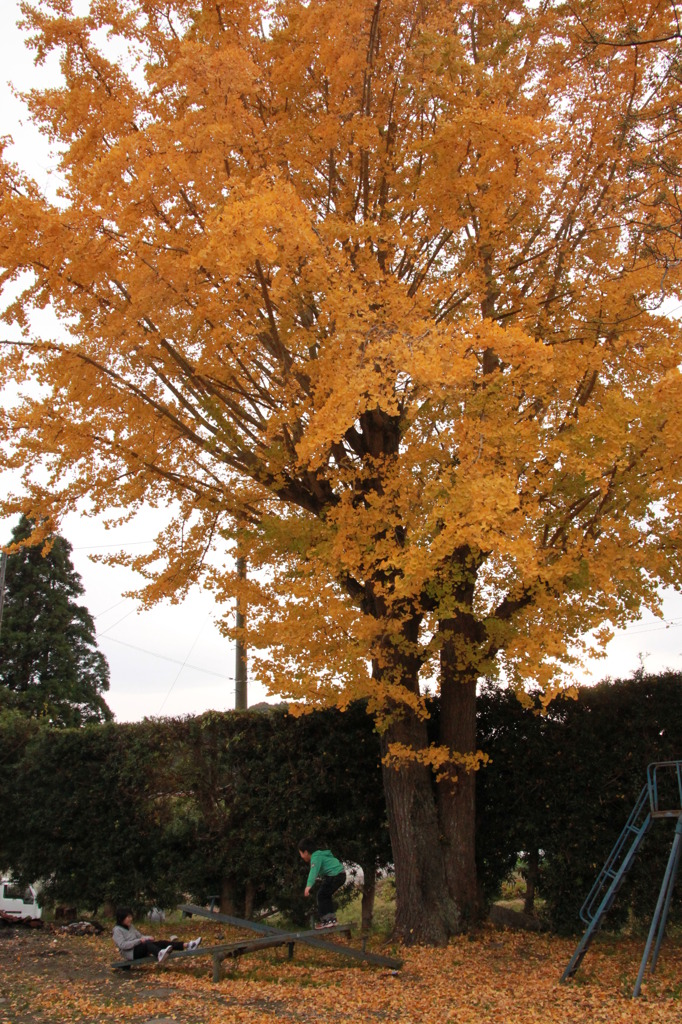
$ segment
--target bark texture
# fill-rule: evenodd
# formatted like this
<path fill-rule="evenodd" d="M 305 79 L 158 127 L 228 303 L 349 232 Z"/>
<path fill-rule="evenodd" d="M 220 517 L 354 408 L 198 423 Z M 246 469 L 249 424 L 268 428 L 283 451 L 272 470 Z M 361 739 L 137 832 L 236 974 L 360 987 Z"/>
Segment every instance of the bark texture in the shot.
<path fill-rule="evenodd" d="M 364 879 L 362 889 L 361 912 L 361 929 L 363 934 L 367 934 L 371 931 L 374 913 L 376 890 L 376 870 L 373 864 L 362 865 Z"/>
<path fill-rule="evenodd" d="M 437 785 L 438 814 L 444 842 L 444 864 L 449 894 L 458 905 L 463 926 L 478 916 L 478 891 L 475 854 L 476 782 L 475 772 L 452 768 L 457 771 L 456 781 L 447 778 Z M 463 682 L 454 682 L 442 688 L 440 741 L 461 754 L 473 753 L 476 749 L 476 679 Z"/>
<path fill-rule="evenodd" d="M 405 944 L 443 945 L 460 930 L 459 912 L 449 888 L 431 768 L 416 759 L 401 762 L 397 768 L 385 763 L 382 768 L 390 836 L 394 858 L 396 889 L 396 909 L 395 934 Z M 387 709 L 382 725 L 381 740 L 384 763 L 394 743 L 419 753 L 428 746 L 427 723 L 405 702 Z M 418 662 L 404 654 L 398 665 L 396 655 L 391 671 L 395 678 L 399 678 L 403 687 L 418 695 Z M 416 620 L 412 623 L 411 639 L 416 643 L 418 624 Z"/>
<path fill-rule="evenodd" d="M 411 763 L 398 768 L 384 767 L 383 774 L 390 834 L 394 857 L 396 886 L 396 936 L 406 944 L 445 945 L 450 937 L 459 930 L 459 919 L 456 905 L 449 895 L 430 769 L 418 763 Z M 424 727 L 417 721 L 406 720 L 391 724 L 382 737 L 384 748 L 392 741 L 404 742 L 409 738 L 416 746 L 420 741 L 416 734 Z"/>

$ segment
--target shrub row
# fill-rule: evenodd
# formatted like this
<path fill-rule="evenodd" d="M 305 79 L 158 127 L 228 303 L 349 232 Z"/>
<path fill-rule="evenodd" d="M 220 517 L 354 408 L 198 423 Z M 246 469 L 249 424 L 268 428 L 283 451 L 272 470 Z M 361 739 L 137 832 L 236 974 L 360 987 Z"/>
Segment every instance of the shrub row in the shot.
<path fill-rule="evenodd" d="M 4 821 L 9 824 L 0 841 L 0 861 L 23 877 L 46 879 L 48 899 L 94 909 L 108 903 L 170 907 L 186 897 L 202 902 L 209 896 L 220 895 L 224 906 L 248 915 L 276 905 L 301 921 L 311 906 L 302 899 L 306 873 L 296 847 L 303 835 L 316 835 L 341 858 L 360 864 L 370 877 L 390 860 L 377 737 L 363 708 L 356 705 L 343 714 L 332 710 L 295 718 L 280 710 L 206 715 L 182 719 L 148 720 L 141 723 L 93 725 L 76 730 L 40 730 L 17 718 L 1 721 Z"/>
<path fill-rule="evenodd" d="M 301 922 L 310 906 L 301 897 L 306 873 L 296 851 L 299 838 L 313 833 L 345 860 L 360 864 L 369 878 L 391 862 L 376 734 L 363 706 L 354 704 L 344 714 L 333 709 L 295 718 L 278 709 L 83 727 L 78 730 L 43 729 L 12 714 L 0 718 L 4 823 L 0 862 L 26 879 L 44 878 L 52 900 L 94 909 L 106 903 L 171 906 L 187 897 L 201 902 L 218 894 L 224 906 L 248 915 L 276 906 Z M 521 857 L 554 931 L 579 929 L 578 910 L 623 827 L 645 780 L 648 763 L 682 758 L 682 680 L 679 674 L 641 675 L 580 690 L 577 700 L 559 699 L 544 714 L 538 695 L 527 709 L 508 691 L 485 689 L 478 702 L 479 744 L 492 760 L 478 775 L 477 855 L 482 893 L 492 900 Z M 653 910 L 670 848 L 673 822 L 656 823 L 609 919 L 616 925 L 629 913 L 645 919 Z"/>
<path fill-rule="evenodd" d="M 579 688 L 578 698 L 554 701 L 543 716 L 537 695 L 530 710 L 522 707 L 512 693 L 485 691 L 479 700 L 479 743 L 491 756 L 491 764 L 478 775 L 478 820 L 479 875 L 488 895 L 494 894 L 520 853 L 531 870 L 538 864 L 537 891 L 545 900 L 545 912 L 554 931 L 567 932 L 581 928 L 578 910 L 622 831 L 645 783 L 648 763 L 682 759 L 682 675 L 670 672 L 651 677 L 640 672 L 630 679 Z M 642 921 L 652 916 L 672 842 L 675 821 L 659 821 L 654 824 L 608 917 L 609 925 L 621 924 L 629 912 Z M 670 800 L 680 800 L 676 786 Z"/>

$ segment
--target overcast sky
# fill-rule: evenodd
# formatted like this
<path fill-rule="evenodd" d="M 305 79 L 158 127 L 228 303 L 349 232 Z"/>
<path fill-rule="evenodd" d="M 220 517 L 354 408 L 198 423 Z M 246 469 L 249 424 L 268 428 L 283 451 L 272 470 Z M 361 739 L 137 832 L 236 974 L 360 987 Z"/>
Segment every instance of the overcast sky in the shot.
<path fill-rule="evenodd" d="M 216 609 L 210 594 L 197 590 L 179 607 L 166 603 L 149 612 L 138 613 L 135 600 L 121 596 L 136 585 L 136 577 L 128 570 L 97 565 L 88 556 L 122 548 L 137 553 L 149 546 L 161 523 L 152 512 L 133 523 L 107 532 L 100 522 L 75 515 L 67 518 L 61 532 L 73 547 L 73 561 L 85 587 L 84 601 L 96 621 L 100 648 L 108 659 L 111 671 L 111 686 L 107 700 L 118 721 L 134 721 L 146 716 L 196 714 L 208 709 L 225 710 L 234 707 L 234 650 L 215 627 Z M 49 150 L 36 131 L 25 123 L 20 102 L 10 93 L 9 82 L 23 90 L 54 79 L 54 66 L 36 70 L 16 25 L 19 15 L 19 0 L 0 0 L 0 136 L 13 135 L 15 145 L 9 155 L 41 180 L 49 169 Z M 649 615 L 617 635 L 608 648 L 608 658 L 594 664 L 592 674 L 579 678 L 579 682 L 596 681 L 606 676 L 628 676 L 642 664 L 651 673 L 667 668 L 682 670 L 682 595 L 666 592 L 664 622 Z M 249 705 L 265 699 L 265 690 L 249 678 Z M 0 540 L 8 542 L 14 523 L 0 517 Z M 0 476 L 0 487 L 8 482 Z M 10 336 L 5 328 L 1 336 Z"/>
<path fill-rule="evenodd" d="M 138 720 L 146 716 L 194 714 L 210 709 L 223 710 L 234 708 L 235 647 L 221 636 L 215 625 L 216 607 L 211 595 L 196 588 L 189 599 L 176 607 L 167 602 L 151 611 L 139 613 L 135 601 L 122 595 L 136 586 L 137 576 L 124 568 L 111 568 L 93 563 L 88 556 L 125 548 L 134 554 L 151 548 L 151 541 L 164 521 L 152 512 L 133 523 L 107 532 L 99 521 L 80 516 L 68 516 L 60 533 L 73 545 L 73 561 L 86 589 L 84 602 L 95 619 L 100 648 L 109 660 L 112 681 L 106 700 L 119 721 Z M 15 145 L 7 154 L 43 182 L 50 167 L 49 147 L 26 120 L 21 103 L 12 94 L 9 83 L 23 90 L 52 81 L 58 69 L 55 63 L 36 70 L 16 23 L 20 16 L 18 0 L 0 0 L 0 136 L 12 135 Z M 265 699 L 265 690 L 254 680 L 249 680 L 249 705 Z M 0 518 L 0 541 L 8 542 L 14 522 Z M 6 328 L 0 328 L 3 338 L 12 335 Z M 0 486 L 8 486 L 7 476 L 0 478 Z"/>

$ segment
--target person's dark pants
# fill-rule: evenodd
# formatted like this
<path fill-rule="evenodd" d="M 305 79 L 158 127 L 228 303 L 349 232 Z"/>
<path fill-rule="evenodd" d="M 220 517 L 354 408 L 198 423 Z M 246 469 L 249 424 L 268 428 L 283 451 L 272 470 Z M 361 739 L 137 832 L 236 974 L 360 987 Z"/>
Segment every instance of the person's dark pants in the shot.
<path fill-rule="evenodd" d="M 142 940 L 133 947 L 133 959 L 135 960 L 143 958 L 147 956 L 157 956 L 160 951 L 166 948 L 170 945 L 175 950 L 182 950 L 184 946 L 183 942 L 178 940 L 162 940 L 157 939 L 153 940 Z"/>
<path fill-rule="evenodd" d="M 332 915 L 335 910 L 335 905 L 332 899 L 333 894 L 342 887 L 346 880 L 346 875 L 344 871 L 335 876 L 328 876 L 323 878 L 318 893 L 317 901 L 318 903 L 318 914 L 321 919 L 328 915 Z"/>

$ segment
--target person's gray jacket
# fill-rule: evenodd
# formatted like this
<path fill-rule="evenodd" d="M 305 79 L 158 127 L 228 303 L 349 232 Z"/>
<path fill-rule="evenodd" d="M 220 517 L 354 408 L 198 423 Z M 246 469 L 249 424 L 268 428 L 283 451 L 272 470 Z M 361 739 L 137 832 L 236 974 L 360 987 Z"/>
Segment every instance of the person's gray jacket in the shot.
<path fill-rule="evenodd" d="M 129 960 L 133 960 L 133 948 L 140 942 L 144 940 L 144 936 L 133 926 L 126 928 L 120 925 L 116 925 L 113 930 L 113 940 L 116 945 L 124 957 Z"/>

